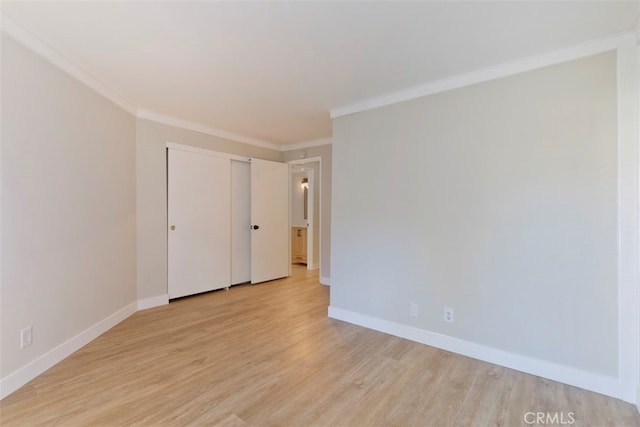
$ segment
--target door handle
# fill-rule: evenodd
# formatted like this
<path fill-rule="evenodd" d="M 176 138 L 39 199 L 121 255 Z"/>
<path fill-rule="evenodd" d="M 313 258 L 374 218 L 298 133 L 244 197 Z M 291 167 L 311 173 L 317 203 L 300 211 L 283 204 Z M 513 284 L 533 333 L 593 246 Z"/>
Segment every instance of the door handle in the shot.
<path fill-rule="evenodd" d="M 251 229 L 256 230 L 260 229 L 259 228 L 259 226 L 257 225 L 253 225 L 252 224 Z"/>
<path fill-rule="evenodd" d="M 170 230 L 174 231 L 176 227 L 174 226 L 176 225 L 171 225 L 170 228 Z"/>

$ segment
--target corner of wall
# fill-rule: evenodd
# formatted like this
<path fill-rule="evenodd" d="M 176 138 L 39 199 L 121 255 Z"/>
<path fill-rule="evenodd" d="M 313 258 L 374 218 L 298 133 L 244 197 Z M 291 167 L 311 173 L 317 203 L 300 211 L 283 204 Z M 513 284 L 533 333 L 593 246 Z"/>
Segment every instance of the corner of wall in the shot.
<path fill-rule="evenodd" d="M 0 399 L 3 399 L 24 385 L 61 361 L 76 351 L 136 312 L 136 304 L 132 303 L 119 310 L 98 322 L 71 338 L 15 371 L 0 380 Z"/>
<path fill-rule="evenodd" d="M 638 176 L 640 176 L 638 157 L 640 150 L 640 120 L 638 120 L 638 111 L 640 107 L 640 49 L 638 45 L 638 32 L 621 38 L 617 53 L 618 103 L 619 114 L 618 122 L 619 178 L 619 196 L 618 207 L 620 211 L 620 220 L 618 237 L 620 253 L 619 258 L 619 321 L 621 378 L 624 387 L 623 400 L 637 404 L 639 400 L 637 388 L 640 384 L 640 316 L 637 303 L 640 299 L 639 257 L 638 246 L 640 236 L 638 188 Z"/>
<path fill-rule="evenodd" d="M 140 299 L 137 302 L 137 311 L 144 310 L 168 304 L 169 302 L 169 296 L 166 294 L 148 298 Z"/>

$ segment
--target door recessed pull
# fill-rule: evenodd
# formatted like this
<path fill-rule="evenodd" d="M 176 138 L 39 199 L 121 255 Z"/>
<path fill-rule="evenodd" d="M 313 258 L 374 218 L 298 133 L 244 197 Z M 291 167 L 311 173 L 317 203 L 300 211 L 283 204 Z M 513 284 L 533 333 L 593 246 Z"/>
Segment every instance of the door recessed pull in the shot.
<path fill-rule="evenodd" d="M 259 226 L 257 225 L 253 225 L 252 224 L 251 229 L 256 230 L 260 229 L 259 228 Z"/>
<path fill-rule="evenodd" d="M 170 230 L 174 231 L 175 229 L 175 225 L 171 225 L 170 228 Z"/>

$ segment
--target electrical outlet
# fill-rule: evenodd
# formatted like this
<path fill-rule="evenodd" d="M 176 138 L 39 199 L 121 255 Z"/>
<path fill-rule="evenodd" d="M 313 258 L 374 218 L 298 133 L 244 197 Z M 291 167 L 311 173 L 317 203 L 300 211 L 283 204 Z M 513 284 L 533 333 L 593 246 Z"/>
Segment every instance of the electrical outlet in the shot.
<path fill-rule="evenodd" d="M 20 330 L 22 331 L 21 332 L 20 337 L 20 348 L 23 349 L 28 346 L 32 344 L 33 335 L 32 332 L 32 326 L 30 325 Z"/>
<path fill-rule="evenodd" d="M 444 309 L 444 321 L 446 322 L 453 323 L 454 321 L 454 311 L 452 308 L 446 307 Z"/>
<path fill-rule="evenodd" d="M 414 303 L 411 303 L 410 305 L 409 314 L 413 317 L 418 317 L 419 315 L 419 308 L 418 304 Z"/>

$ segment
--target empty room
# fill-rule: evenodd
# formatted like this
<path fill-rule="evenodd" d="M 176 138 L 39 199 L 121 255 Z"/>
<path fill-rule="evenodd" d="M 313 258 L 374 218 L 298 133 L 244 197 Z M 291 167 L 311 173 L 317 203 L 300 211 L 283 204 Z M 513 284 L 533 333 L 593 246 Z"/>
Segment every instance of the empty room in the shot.
<path fill-rule="evenodd" d="M 640 1 L 258 1 L 1 1 L 0 79 L 0 424 L 4 426 L 489 426 L 640 426 Z"/>

